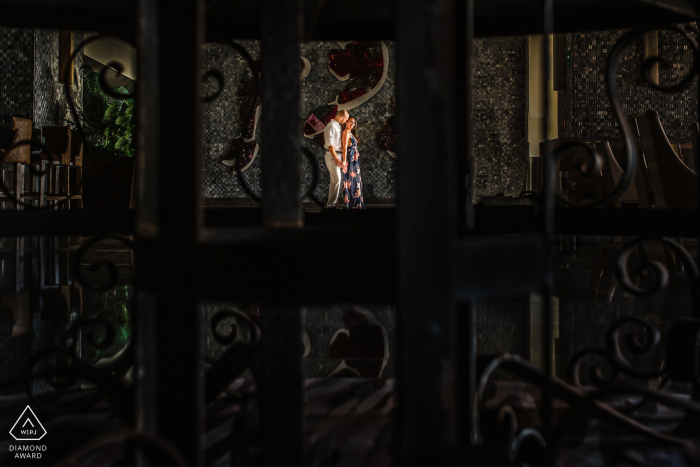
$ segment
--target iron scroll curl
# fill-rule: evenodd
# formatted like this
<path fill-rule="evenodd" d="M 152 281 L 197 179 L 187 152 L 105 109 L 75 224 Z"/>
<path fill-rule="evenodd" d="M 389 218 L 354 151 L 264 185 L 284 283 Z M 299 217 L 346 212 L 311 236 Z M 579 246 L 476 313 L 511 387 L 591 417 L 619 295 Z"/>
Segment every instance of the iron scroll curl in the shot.
<path fill-rule="evenodd" d="M 309 198 L 322 209 L 326 207 L 324 202 L 315 195 L 315 191 L 318 186 L 320 170 L 318 160 L 311 150 L 302 146 L 301 151 L 302 155 L 311 165 L 311 180 L 309 186 L 301 195 L 302 199 Z M 260 76 L 256 69 L 255 60 L 243 45 L 231 40 L 218 40 L 209 42 L 206 44 L 218 44 L 231 48 L 244 59 L 253 78 L 253 85 L 254 95 L 258 95 L 261 84 Z M 213 79 L 217 84 L 217 89 L 212 93 L 203 97 L 205 104 L 211 103 L 221 97 L 228 83 L 220 70 L 212 69 L 206 71 L 200 80 L 204 83 Z M 251 188 L 240 170 L 234 170 L 236 177 L 242 188 L 250 198 L 258 203 L 262 203 L 262 197 Z M 234 158 L 237 164 L 241 161 L 242 149 L 239 145 L 234 151 Z M 245 113 L 249 115 L 255 111 L 256 100 L 252 98 Z"/>
<path fill-rule="evenodd" d="M 575 206 L 590 207 L 609 205 L 621 200 L 630 187 L 634 179 L 639 161 L 639 149 L 634 133 L 621 99 L 617 82 L 617 72 L 624 53 L 628 47 L 640 40 L 647 32 L 659 29 L 650 27 L 630 31 L 620 38 L 613 48 L 608 58 L 605 75 L 606 89 L 615 119 L 619 127 L 626 156 L 623 176 L 610 194 L 603 198 L 590 203 L 578 203 L 571 200 L 557 187 L 555 192 L 557 197 L 567 204 Z M 670 68 L 669 62 L 660 57 L 650 57 L 644 63 L 641 70 L 642 78 L 648 86 L 665 93 L 676 93 L 686 90 L 700 74 L 700 48 L 695 40 L 683 29 L 673 24 L 661 29 L 677 32 L 686 40 L 692 53 L 692 65 L 685 76 L 676 84 L 664 86 L 652 82 L 650 74 L 653 65 L 658 64 L 664 69 Z M 604 163 L 603 156 L 592 146 L 579 142 L 568 142 L 552 150 L 545 142 L 545 153 L 554 159 L 555 166 L 574 149 L 585 151 L 589 162 L 577 165 L 579 170 L 584 176 L 590 177 L 599 172 Z"/>

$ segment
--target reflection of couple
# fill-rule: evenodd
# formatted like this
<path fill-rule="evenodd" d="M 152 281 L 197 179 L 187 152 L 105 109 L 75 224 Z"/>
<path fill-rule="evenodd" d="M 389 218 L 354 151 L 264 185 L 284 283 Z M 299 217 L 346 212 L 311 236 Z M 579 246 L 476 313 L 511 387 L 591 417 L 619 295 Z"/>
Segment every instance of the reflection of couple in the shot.
<path fill-rule="evenodd" d="M 355 129 L 357 122 L 355 117 L 350 116 L 346 110 L 340 110 L 335 118 L 329 122 L 324 131 L 324 145 L 328 150 L 325 157 L 326 164 L 330 174 L 330 183 L 327 207 L 335 207 L 342 208 L 343 204 L 338 204 L 338 200 L 341 195 L 341 186 L 344 193 L 344 207 L 348 209 L 364 209 L 362 190 L 362 183 L 360 175 L 359 156 L 357 149 L 357 139 L 355 135 Z"/>

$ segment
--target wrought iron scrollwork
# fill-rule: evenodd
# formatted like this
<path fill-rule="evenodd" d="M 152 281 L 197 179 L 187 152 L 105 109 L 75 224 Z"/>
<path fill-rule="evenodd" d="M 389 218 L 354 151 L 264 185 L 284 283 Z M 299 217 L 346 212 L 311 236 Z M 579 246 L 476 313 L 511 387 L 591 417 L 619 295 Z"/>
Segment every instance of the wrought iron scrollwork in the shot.
<path fill-rule="evenodd" d="M 663 237 L 658 239 L 648 238 L 640 238 L 625 245 L 619 253 L 616 268 L 616 274 L 619 282 L 625 291 L 636 296 L 648 296 L 668 286 L 669 274 L 664 264 L 654 261 L 640 265 L 637 269 L 637 273 L 644 271 L 655 271 L 656 282 L 648 289 L 640 288 L 632 282 L 628 266 L 631 255 L 635 248 L 645 242 L 654 241 L 660 243 L 674 252 L 684 265 L 687 275 L 691 291 L 691 297 L 692 315 L 697 317 L 700 304 L 698 300 L 698 291 L 700 284 L 700 272 L 694 260 L 685 248 L 672 239 Z"/>
<path fill-rule="evenodd" d="M 249 339 L 245 340 L 250 343 L 257 343 L 260 338 L 260 329 L 251 319 L 247 314 L 235 309 L 225 309 L 219 311 L 212 316 L 210 324 L 212 334 L 216 342 L 223 346 L 233 344 L 237 339 L 241 338 L 242 333 L 239 329 L 243 323 L 249 332 Z M 219 325 L 227 319 L 234 319 L 237 321 L 229 327 L 230 331 L 226 334 L 220 333 Z"/>
<path fill-rule="evenodd" d="M 123 447 L 126 455 L 133 460 L 137 450 L 147 459 L 155 453 L 161 462 L 167 460 L 167 465 L 182 467 L 188 467 L 188 463 L 177 448 L 164 438 L 144 433 L 139 433 L 125 430 L 120 432 L 107 434 L 85 444 L 56 463 L 54 467 L 74 467 L 84 465 L 84 460 L 86 456 L 101 449 L 106 449 L 117 444 Z"/>
<path fill-rule="evenodd" d="M 43 208 L 34 206 L 30 203 L 20 200 L 18 196 L 5 185 L 4 177 L 0 177 L 0 189 L 7 198 L 5 201 L 14 203 L 15 204 L 28 209 L 40 209 Z M 18 148 L 26 146 L 30 146 L 30 151 L 32 147 L 40 147 L 42 152 L 46 149 L 51 149 L 39 141 L 34 142 L 25 139 L 12 144 L 6 151 L 11 151 Z M 44 170 L 36 169 L 32 164 L 28 164 L 27 168 L 32 175 L 39 176 L 45 175 L 49 172 L 50 168 Z M 48 206 L 43 209 L 53 208 L 53 206 Z M 15 186 L 15 190 L 17 190 L 18 186 Z"/>
<path fill-rule="evenodd" d="M 663 392 L 673 380 L 700 384 L 700 320 L 689 318 L 678 319 L 674 322 L 666 342 L 666 355 L 657 369 L 641 369 L 632 364 L 625 355 L 641 356 L 657 350 L 662 340 L 662 333 L 647 320 L 633 315 L 619 320 L 610 327 L 607 333 L 605 347 L 582 350 L 573 357 L 567 366 L 567 377 L 570 383 L 585 393 L 585 400 L 596 402 L 618 395 L 635 395 L 641 399 L 617 410 L 606 404 L 606 411 L 625 426 L 657 440 L 678 445 L 689 445 L 692 441 L 677 433 L 663 433 L 641 424 L 626 416 L 652 401 L 669 407 L 684 408 L 687 417 L 700 417 L 700 405 Z M 670 249 L 684 265 L 692 293 L 692 311 L 696 315 L 699 278 L 698 268 L 690 254 L 679 243 L 667 238 L 652 239 L 640 238 L 626 244 L 619 253 L 616 269 L 618 281 L 628 293 L 638 296 L 647 296 L 666 287 L 669 281 L 669 274 L 665 265 L 659 262 L 647 261 L 636 268 L 637 275 L 644 271 L 653 271 L 655 279 L 651 287 L 643 288 L 634 284 L 630 272 L 629 262 L 632 252 L 644 242 L 655 241 Z M 582 380 L 583 363 L 586 358 L 593 355 L 602 358 L 609 368 L 609 376 L 604 376 L 600 366 L 591 366 L 588 371 L 589 386 L 585 386 Z M 576 417 L 585 417 L 586 405 L 578 405 L 570 410 L 561 420 L 562 427 L 570 425 Z M 658 389 L 631 384 L 627 381 L 620 381 L 621 374 L 635 380 L 658 381 Z"/>
<path fill-rule="evenodd" d="M 92 159 L 91 146 L 86 137 L 75 100 L 72 93 L 70 85 L 64 85 L 64 93 L 74 124 L 77 128 L 76 132 L 82 143 L 84 149 L 83 156 L 86 164 L 83 177 L 72 187 L 71 192 L 75 192 L 85 185 L 90 173 Z M 110 61 L 99 74 L 99 84 L 102 91 L 113 99 L 125 100 L 134 98 L 135 93 L 124 94 L 113 91 L 107 83 L 107 76 L 108 70 L 113 70 L 119 77 L 124 72 L 124 65 L 117 61 Z M 55 205 L 35 206 L 30 203 L 16 199 L 11 190 L 5 185 L 4 180 L 0 178 L 0 189 L 9 199 L 8 201 L 27 209 L 39 210 L 44 209 L 54 209 Z M 88 39 L 76 46 L 68 63 L 74 63 L 78 55 L 89 44 L 106 39 L 124 41 L 118 38 L 103 36 L 98 36 Z M 10 146 L 7 151 L 26 146 L 40 148 L 42 152 L 46 150 L 51 153 L 51 148 L 39 141 L 21 140 Z M 27 167 L 31 174 L 38 176 L 46 175 L 50 169 L 38 170 L 31 163 Z M 64 74 L 64 82 L 69 83 L 73 67 L 66 67 Z M 70 198 L 66 197 L 53 202 L 59 205 L 70 202 Z"/>
<path fill-rule="evenodd" d="M 253 78 L 253 91 L 255 96 L 257 96 L 261 85 L 260 78 L 256 69 L 255 61 L 245 47 L 240 44 L 230 40 L 217 40 L 219 41 L 208 42 L 208 44 L 217 44 L 229 47 L 241 56 L 245 61 Z M 204 97 L 204 102 L 209 103 L 213 102 L 221 96 L 227 84 L 223 74 L 218 70 L 208 70 L 202 78 L 203 83 L 213 77 L 219 84 L 215 93 Z M 261 197 L 253 191 L 243 175 L 241 170 L 235 170 L 236 177 L 242 188 L 250 198 L 257 202 L 261 202 Z M 242 148 L 239 144 L 234 150 L 234 158 L 236 165 L 240 165 L 242 154 Z M 251 100 L 246 114 L 253 115 L 256 107 L 256 98 Z"/>
<path fill-rule="evenodd" d="M 563 438 L 569 431 L 575 421 L 598 419 L 634 433 L 669 445 L 691 447 L 695 440 L 690 436 L 672 432 L 666 433 L 640 423 L 627 415 L 629 408 L 618 410 L 603 402 L 615 396 L 624 395 L 641 396 L 644 402 L 655 401 L 663 405 L 684 410 L 687 418 L 700 416 L 700 406 L 693 402 L 649 388 L 624 383 L 600 389 L 585 392 L 556 378 L 552 379 L 537 367 L 517 356 L 506 354 L 488 361 L 481 373 L 474 398 L 471 402 L 472 410 L 472 430 L 470 434 L 473 445 L 493 448 L 499 446 L 510 461 L 517 460 L 516 466 L 526 462 L 530 465 L 542 465 L 543 453 L 546 451 L 553 455 L 563 444 Z M 496 370 L 504 370 L 539 388 L 550 385 L 553 398 L 561 400 L 567 404 L 545 443 L 545 439 L 536 429 L 528 428 L 518 431 L 514 411 L 507 405 L 501 406 L 498 410 L 495 421 L 484 418 L 487 387 Z M 489 439 L 489 435 L 495 436 L 497 439 Z"/>
<path fill-rule="evenodd" d="M 472 421 L 471 425 L 472 430 L 469 434 L 472 446 L 482 446 L 489 455 L 521 465 L 522 461 L 528 461 L 538 466 L 543 459 L 542 455 L 546 447 L 545 439 L 539 431 L 532 428 L 528 428 L 518 431 L 516 414 L 510 405 L 503 405 L 499 408 L 495 420 L 483 420 L 487 387 L 497 369 L 513 363 L 532 366 L 529 363 L 514 355 L 504 355 L 487 362 L 480 375 L 474 397 L 470 402 Z M 490 433 L 495 439 L 488 439 L 484 434 L 484 427 L 491 425 Z"/>
<path fill-rule="evenodd" d="M 582 389 L 581 373 L 584 359 L 588 356 L 595 355 L 602 358 L 610 368 L 610 376 L 605 378 L 600 367 L 589 367 L 588 378 L 592 385 L 599 388 L 608 387 L 622 374 L 636 379 L 649 380 L 663 378 L 659 387 L 663 388 L 668 384 L 669 377 L 666 363 L 656 370 L 641 370 L 633 366 L 624 354 L 638 355 L 647 354 L 657 349 L 661 340 L 661 333 L 648 321 L 639 317 L 631 316 L 622 319 L 613 324 L 607 332 L 605 348 L 586 349 L 579 352 L 572 358 L 567 367 L 567 376 L 570 382 Z M 618 281 L 624 290 L 635 296 L 648 296 L 666 287 L 669 282 L 669 273 L 666 265 L 658 261 L 648 261 L 637 266 L 635 272 L 637 276 L 646 271 L 653 271 L 654 282 L 650 287 L 642 288 L 634 283 L 629 265 L 632 253 L 645 242 L 654 241 L 670 249 L 683 264 L 688 280 L 691 292 L 691 316 L 697 316 L 698 299 L 698 291 L 700 284 L 700 274 L 696 263 L 685 248 L 670 238 L 641 238 L 629 242 L 620 250 L 616 264 L 616 273 Z M 625 333 L 624 329 L 636 325 L 638 333 Z M 673 352 L 678 342 L 669 341 L 667 347 Z M 692 354 L 686 358 L 695 358 Z"/>
<path fill-rule="evenodd" d="M 133 367 L 134 359 L 133 347 L 130 342 L 117 356 L 93 365 L 81 362 L 79 333 L 84 332 L 82 345 L 88 345 L 97 350 L 107 350 L 113 346 L 116 334 L 113 324 L 102 318 L 91 316 L 81 316 L 71 323 L 60 338 L 60 346 L 45 347 L 33 353 L 26 361 L 22 370 L 21 379 L 8 382 L 2 385 L 9 388 L 21 384 L 30 402 L 36 404 L 46 411 L 57 413 L 71 413 L 92 407 L 106 397 L 110 400 L 117 415 L 130 422 L 133 416 L 133 397 L 132 390 L 125 381 L 128 371 Z M 110 261 L 100 261 L 92 265 L 91 269 L 95 271 L 106 267 L 109 276 L 106 283 L 95 286 L 85 280 L 80 270 L 82 259 L 91 246 L 106 238 L 116 239 L 130 247 L 134 247 L 131 241 L 117 236 L 95 237 L 85 242 L 76 253 L 73 264 L 75 280 L 89 290 L 104 291 L 111 289 L 116 283 L 118 276 L 117 267 Z M 34 382 L 38 379 L 42 379 L 55 389 L 70 389 L 80 380 L 85 380 L 95 385 L 92 389 L 83 392 L 81 396 L 68 402 L 45 401 L 34 394 Z M 46 368 L 37 370 L 38 365 Z"/>
<path fill-rule="evenodd" d="M 105 267 L 109 277 L 104 284 L 98 285 L 90 284 L 84 277 L 81 267 L 83 258 L 87 252 L 92 246 L 100 241 L 107 239 L 112 239 L 120 242 L 132 249 L 134 248 L 134 243 L 130 240 L 126 238 L 118 236 L 98 236 L 90 239 L 84 242 L 77 251 L 73 260 L 73 267 L 75 278 L 78 282 L 86 288 L 93 291 L 106 291 L 112 289 L 117 283 L 119 274 L 117 267 L 113 262 L 106 260 L 99 261 L 91 265 L 90 268 L 94 273 Z"/>
<path fill-rule="evenodd" d="M 248 314 L 236 309 L 224 309 L 216 312 L 211 319 L 210 326 L 213 338 L 219 344 L 223 346 L 230 346 L 218 360 L 212 364 L 205 374 L 205 401 L 208 403 L 212 401 L 220 394 L 226 390 L 233 380 L 240 376 L 246 369 L 250 369 L 255 374 L 257 370 L 257 350 L 261 335 L 259 327 L 255 324 Z M 236 320 L 230 327 L 228 333 L 222 333 L 220 329 L 222 323 L 230 319 Z"/>
<path fill-rule="evenodd" d="M 325 209 L 325 203 L 315 195 L 315 191 L 318 186 L 319 176 L 319 163 L 312 151 L 305 147 L 301 148 L 302 155 L 311 164 L 312 178 L 309 186 L 302 195 L 302 199 L 307 198 L 311 199 L 314 203 L 322 209 Z M 256 69 L 255 61 L 250 53 L 240 44 L 233 41 L 225 40 L 217 40 L 207 44 L 218 44 L 232 48 L 235 52 L 242 56 L 248 67 L 253 78 L 253 94 L 257 95 L 261 85 L 259 75 Z M 217 83 L 217 90 L 212 94 L 204 97 L 204 102 L 209 103 L 213 102 L 221 96 L 227 84 L 226 80 L 223 75 L 219 70 L 213 69 L 206 72 L 202 77 L 202 82 L 206 82 L 213 78 Z M 234 170 L 236 177 L 242 188 L 250 198 L 259 203 L 262 202 L 262 197 L 253 190 L 245 179 L 241 170 Z M 234 158 L 236 165 L 240 165 L 243 150 L 241 146 L 234 147 Z M 249 116 L 255 112 L 256 100 L 252 99 L 245 113 Z"/>
<path fill-rule="evenodd" d="M 597 355 L 605 360 L 611 369 L 610 377 L 605 377 L 599 367 L 591 367 L 588 374 L 590 381 L 595 387 L 602 388 L 611 385 L 621 373 L 637 379 L 652 380 L 663 377 L 666 372 L 663 365 L 657 370 L 645 371 L 634 367 L 625 356 L 625 351 L 634 355 L 642 355 L 652 351 L 657 348 L 661 340 L 661 333 L 647 321 L 641 318 L 632 316 L 624 318 L 616 322 L 609 330 L 606 337 L 606 347 L 602 349 L 586 349 L 576 354 L 569 363 L 567 370 L 569 381 L 577 387 L 584 389 L 581 379 L 582 364 L 585 357 L 589 355 Z M 638 333 L 624 333 L 622 329 L 631 324 L 638 325 L 643 332 L 643 337 Z"/>
<path fill-rule="evenodd" d="M 618 184 L 608 196 L 590 203 L 579 204 L 571 200 L 557 187 L 556 196 L 567 204 L 590 207 L 612 204 L 620 200 L 632 184 L 638 163 L 638 145 L 620 97 L 617 82 L 617 71 L 624 52 L 630 46 L 643 37 L 645 33 L 658 28 L 635 29 L 624 35 L 614 46 L 607 62 L 606 75 L 607 94 L 612 107 L 615 119 L 619 126 L 626 154 L 624 175 Z M 667 86 L 658 85 L 651 80 L 650 71 L 653 65 L 658 63 L 664 69 L 669 68 L 668 62 L 660 57 L 649 57 L 642 67 L 641 74 L 646 83 L 654 89 L 667 93 L 673 93 L 680 92 L 688 88 L 700 73 L 700 48 L 695 40 L 683 29 L 673 24 L 662 29 L 674 31 L 682 35 L 689 45 L 692 52 L 693 62 L 691 69 L 678 83 Z M 546 151 L 554 158 L 554 163 L 558 164 L 560 160 L 574 149 L 584 150 L 591 161 L 577 166 L 584 176 L 591 176 L 600 170 L 603 164 L 603 157 L 596 149 L 589 145 L 577 142 L 562 144 L 556 149 Z"/>
<path fill-rule="evenodd" d="M 24 366 L 22 376 L 22 383 L 29 402 L 40 407 L 45 411 L 60 414 L 65 414 L 88 409 L 107 397 L 114 408 L 114 413 L 127 422 L 131 422 L 133 417 L 133 398 L 132 389 L 122 382 L 125 371 L 124 367 L 128 368 L 133 362 L 131 352 L 125 353 L 119 360 L 118 365 L 111 365 L 107 368 L 97 368 L 81 363 L 71 350 L 58 347 L 47 347 L 36 352 L 27 360 Z M 57 389 L 67 389 L 71 387 L 80 379 L 86 380 L 94 384 L 95 388 L 83 392 L 81 397 L 65 402 L 46 403 L 34 394 L 33 383 L 37 378 L 43 378 L 53 387 Z M 34 373 L 34 368 L 43 361 L 52 358 L 62 358 L 66 360 L 64 365 L 55 365 L 49 369 Z"/>
<path fill-rule="evenodd" d="M 90 141 L 86 138 L 84 129 L 70 85 L 64 85 L 64 91 L 71 115 L 73 119 L 73 123 L 77 128 L 77 133 L 83 145 L 83 153 L 85 170 L 83 176 L 72 189 L 71 192 L 76 191 L 83 187 L 90 175 L 92 164 L 92 147 Z M 137 95 L 135 91 L 124 94 L 115 92 L 107 82 L 107 74 L 110 69 L 116 72 L 116 76 L 120 77 L 125 69 L 123 63 L 116 61 L 111 61 L 99 72 L 99 83 L 101 91 L 113 99 L 118 100 L 127 100 L 132 99 Z M 126 42 L 122 39 L 105 36 L 97 36 L 85 40 L 75 48 L 69 63 L 73 63 L 81 51 L 89 44 L 102 40 L 116 40 L 122 42 Z M 64 79 L 66 83 L 70 82 L 69 78 L 72 71 L 72 67 L 66 67 Z M 69 199 L 59 201 L 59 203 L 69 202 Z"/>

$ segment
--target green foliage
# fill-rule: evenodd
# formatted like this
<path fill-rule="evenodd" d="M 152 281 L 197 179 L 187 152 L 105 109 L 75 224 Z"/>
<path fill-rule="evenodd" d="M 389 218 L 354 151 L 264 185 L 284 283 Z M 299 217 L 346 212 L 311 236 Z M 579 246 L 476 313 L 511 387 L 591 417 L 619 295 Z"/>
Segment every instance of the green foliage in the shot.
<path fill-rule="evenodd" d="M 106 108 L 102 122 L 105 126 L 104 133 L 104 147 L 108 151 L 127 156 L 133 156 L 134 152 L 133 136 L 134 126 L 132 122 L 134 107 L 133 99 L 119 100 L 115 100 Z M 116 88 L 115 91 L 128 94 L 128 90 L 124 88 Z"/>
<path fill-rule="evenodd" d="M 82 339 L 82 362 L 91 365 L 103 358 L 108 358 L 125 349 L 132 340 L 133 326 L 133 304 L 134 292 L 132 286 L 118 286 L 109 291 L 103 292 L 86 293 L 84 307 L 90 317 L 104 319 L 108 322 L 115 333 L 113 345 L 106 349 L 95 348 L 88 343 L 86 339 Z M 99 342 L 106 337 L 106 328 L 100 324 L 84 329 L 85 336 L 90 333 L 94 333 L 95 340 Z"/>
<path fill-rule="evenodd" d="M 131 156 L 135 153 L 133 137 L 135 127 L 133 123 L 134 103 L 133 98 L 116 99 L 104 93 L 100 86 L 99 74 L 93 71 L 91 67 L 85 65 L 80 69 L 83 86 L 83 109 L 78 111 L 78 116 L 82 125 L 93 155 L 112 154 Z M 124 87 L 116 87 L 114 91 L 127 97 L 131 90 Z M 69 122 L 75 129 L 77 125 L 73 122 Z"/>

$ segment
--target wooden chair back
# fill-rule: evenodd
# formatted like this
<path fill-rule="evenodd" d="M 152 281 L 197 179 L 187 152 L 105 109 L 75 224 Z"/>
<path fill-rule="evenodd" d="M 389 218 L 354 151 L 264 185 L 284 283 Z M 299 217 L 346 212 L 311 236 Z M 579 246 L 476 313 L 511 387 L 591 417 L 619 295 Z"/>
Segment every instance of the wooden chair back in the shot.
<path fill-rule="evenodd" d="M 657 111 L 650 110 L 630 117 L 636 125 L 642 150 L 643 159 L 646 165 L 649 188 L 657 208 L 697 208 L 698 176 L 681 160 L 673 149 L 663 129 Z"/>
<path fill-rule="evenodd" d="M 26 164 L 30 162 L 31 154 L 31 144 L 26 144 L 7 150 L 0 150 L 0 160 L 3 162 L 10 162 Z M 30 120 L 17 117 L 12 117 L 12 126 L 13 138 L 10 146 L 16 144 L 21 141 L 25 141 L 30 142 L 32 137 L 32 123 Z"/>
<path fill-rule="evenodd" d="M 44 126 L 42 130 L 45 138 L 45 148 L 59 156 L 59 161 L 61 165 L 69 165 L 71 162 L 71 128 L 68 126 Z"/>

